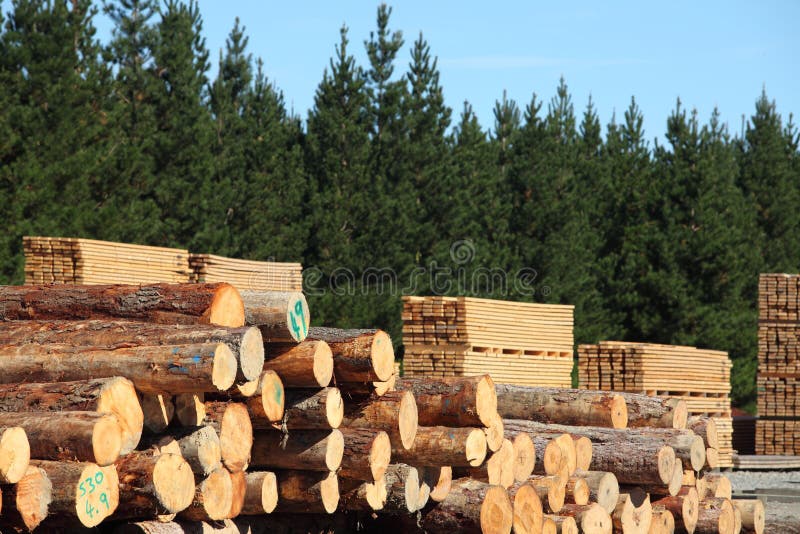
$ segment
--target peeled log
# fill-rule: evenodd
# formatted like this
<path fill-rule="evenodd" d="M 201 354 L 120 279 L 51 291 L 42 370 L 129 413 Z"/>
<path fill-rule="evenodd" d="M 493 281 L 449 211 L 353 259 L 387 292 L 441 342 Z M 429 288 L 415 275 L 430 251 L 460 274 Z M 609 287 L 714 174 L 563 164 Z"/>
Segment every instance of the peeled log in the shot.
<path fill-rule="evenodd" d="M 617 504 L 620 492 L 617 478 L 613 473 L 600 471 L 577 471 L 574 476 L 582 478 L 587 484 L 589 488 L 589 496 L 590 502 L 596 502 L 605 510 L 610 514 L 615 508 Z"/>
<path fill-rule="evenodd" d="M 366 429 L 339 428 L 344 440 L 344 450 L 348 452 L 343 456 L 339 473 L 341 477 L 369 481 L 376 481 L 382 478 L 391 460 L 392 451 L 389 437 L 386 432 Z"/>
<path fill-rule="evenodd" d="M 441 426 L 433 427 L 419 426 L 413 444 L 409 450 L 401 446 L 392 448 L 392 457 L 397 461 L 417 466 L 434 466 L 449 465 L 455 467 L 476 467 L 483 463 L 487 453 L 486 438 L 482 429 L 466 427 L 453 428 Z"/>
<path fill-rule="evenodd" d="M 337 428 L 341 425 L 343 419 L 344 405 L 340 391 L 334 387 L 318 389 L 308 389 L 286 390 L 285 395 L 284 415 L 278 426 L 285 430 L 289 430 Z M 259 421 L 255 421 L 257 429 L 263 429 Z"/>
<path fill-rule="evenodd" d="M 749 534 L 763 534 L 765 529 L 765 511 L 763 502 L 759 499 L 736 499 L 731 501 L 735 509 L 739 510 L 741 517 L 742 532 Z"/>
<path fill-rule="evenodd" d="M 31 457 L 36 459 L 51 460 L 94 462 L 101 466 L 113 464 L 120 455 L 122 440 L 122 430 L 116 417 L 112 414 L 99 414 L 95 412 L 37 412 L 19 413 L 6 412 L 0 414 L 0 427 L 7 427 L 13 423 L 25 428 Z"/>
<path fill-rule="evenodd" d="M 694 532 L 697 524 L 699 511 L 699 503 L 696 488 L 687 488 L 684 493 L 682 489 L 681 494 L 660 499 L 653 503 L 654 506 L 661 506 L 670 512 L 673 516 L 677 531 L 685 532 L 691 534 Z"/>
<path fill-rule="evenodd" d="M 733 507 L 729 499 L 715 498 L 707 498 L 699 503 L 697 524 L 695 529 L 695 533 L 700 534 L 732 534 L 734 530 L 735 517 Z"/>
<path fill-rule="evenodd" d="M 67 522 L 78 521 L 84 526 L 90 528 L 98 525 L 106 518 L 115 513 L 120 497 L 119 481 L 114 466 L 100 467 L 93 463 L 60 462 L 33 460 L 31 466 L 42 469 L 50 480 L 52 485 L 52 499 L 48 507 L 48 517 L 56 516 L 63 517 Z"/>
<path fill-rule="evenodd" d="M 604 509 L 597 504 L 593 503 L 588 505 L 577 505 L 573 504 L 567 505 L 560 511 L 560 515 L 573 517 L 579 526 L 582 533 L 587 534 L 611 534 L 613 529 L 613 525 L 611 517 Z"/>
<path fill-rule="evenodd" d="M 161 515 L 176 513 L 186 508 L 192 501 L 195 485 L 194 476 L 188 463 L 178 455 L 170 454 L 158 454 L 153 451 L 135 451 L 117 460 L 116 467 L 119 478 L 120 503 L 116 516 L 122 518 L 157 517 Z"/>
<path fill-rule="evenodd" d="M 410 449 L 414 442 L 418 427 L 418 419 L 417 406 L 413 394 L 408 391 L 393 391 L 379 397 L 375 396 L 358 403 L 353 403 L 344 407 L 345 414 L 342 422 L 345 426 L 353 428 L 368 428 L 386 431 L 389 435 L 393 450 L 401 448 Z"/>
<path fill-rule="evenodd" d="M 651 397 L 646 395 L 620 392 L 619 394 L 625 399 L 628 411 L 628 427 L 651 427 L 685 429 L 688 418 L 688 410 L 686 404 L 683 400 L 671 398 Z"/>
<path fill-rule="evenodd" d="M 186 427 L 173 430 L 169 435 L 161 437 L 158 442 L 159 452 L 177 454 L 186 460 L 194 473 L 205 476 L 222 467 L 221 458 L 221 446 L 219 437 L 213 427 L 208 425 L 199 427 Z"/>
<path fill-rule="evenodd" d="M 273 472 L 265 471 L 252 471 L 245 473 L 246 481 L 246 487 L 244 505 L 241 511 L 241 515 L 260 515 L 265 513 L 270 514 L 275 508 L 278 501 L 278 493 L 277 478 Z"/>
<path fill-rule="evenodd" d="M 193 499 L 187 508 L 178 513 L 180 517 L 191 521 L 215 521 L 228 518 L 233 504 L 233 488 L 231 475 L 224 467 L 214 471 L 196 486 Z"/>
<path fill-rule="evenodd" d="M 121 454 L 126 454 L 135 448 L 140 439 L 143 426 L 143 413 L 133 384 L 125 378 L 115 377 L 81 381 L 46 383 L 21 383 L 0 385 L 0 412 L 42 412 L 89 411 L 116 415 L 122 428 L 123 436 Z"/>
<path fill-rule="evenodd" d="M 78 348 L 65 345 L 28 345 L 0 347 L 0 360 L 4 369 L 0 379 L 3 383 L 26 382 L 51 382 L 122 376 L 131 380 L 142 393 L 167 394 L 208 391 L 227 390 L 233 385 L 237 371 L 237 360 L 226 344 L 209 343 L 193 345 L 169 345 L 123 348 L 112 350 L 93 348 Z"/>
<path fill-rule="evenodd" d="M 417 400 L 419 415 L 419 424 L 423 426 L 442 426 L 459 427 L 472 426 L 479 427 L 490 426 L 497 414 L 497 396 L 494 383 L 489 375 L 443 378 L 404 378 L 397 380 L 395 387 L 401 391 L 411 391 Z"/>
<path fill-rule="evenodd" d="M 246 325 L 258 325 L 266 341 L 277 341 L 300 342 L 304 340 L 308 333 L 310 321 L 309 309 L 304 295 L 299 292 L 259 291 L 243 290 L 241 294 L 244 307 Z"/>
<path fill-rule="evenodd" d="M 53 487 L 51 481 L 44 470 L 39 467 L 29 466 L 25 474 L 16 484 L 3 486 L 2 491 L 2 522 L 16 529 L 25 529 L 32 531 L 48 516 L 49 508 L 52 498 Z"/>
<path fill-rule="evenodd" d="M 337 477 L 335 473 L 324 473 L 301 471 L 277 471 L 279 497 L 276 512 L 299 513 L 333 513 L 337 508 L 340 496 Z"/>
<path fill-rule="evenodd" d="M 249 463 L 253 440 L 253 428 L 246 406 L 240 403 L 213 401 L 205 402 L 206 423 L 214 428 L 219 436 L 221 453 L 223 464 L 228 470 L 233 472 L 246 470 Z"/>
<path fill-rule="evenodd" d="M 171 324 L 214 324 L 222 326 L 239 327 L 244 325 L 244 306 L 239 292 L 232 286 L 226 283 L 203 284 L 188 283 L 184 284 L 116 285 L 75 285 L 59 284 L 55 285 L 5 286 L 0 287 L 0 320 L 123 318 L 151 322 Z"/>
<path fill-rule="evenodd" d="M 330 385 L 333 375 L 334 363 L 333 354 L 329 346 L 325 341 L 315 340 L 309 340 L 298 343 L 265 343 L 265 359 L 264 368 L 278 373 L 286 387 L 299 388 L 310 388 L 325 387 Z"/>
<path fill-rule="evenodd" d="M 542 529 L 543 519 L 543 509 L 541 500 L 535 489 L 530 484 L 517 484 L 508 489 L 508 493 L 512 500 L 513 508 L 513 529 L 515 534 L 540 534 Z"/>
<path fill-rule="evenodd" d="M 78 321 L 53 320 L 49 321 L 20 321 L 4 324 L 0 330 L 0 345 L 20 345 L 27 344 L 50 345 L 65 345 L 77 348 L 89 348 L 111 350 L 126 348 L 167 345 L 171 346 L 222 343 L 228 346 L 239 364 L 239 380 L 250 380 L 258 376 L 264 363 L 264 347 L 260 331 L 254 327 L 231 328 L 213 325 L 158 324 L 132 321 L 90 319 Z"/>
<path fill-rule="evenodd" d="M 341 432 L 336 428 L 326 430 L 296 430 L 285 434 L 276 430 L 258 431 L 254 432 L 251 464 L 259 467 L 313 471 L 335 472 L 341 464 L 345 448 L 345 443 Z"/>
<path fill-rule="evenodd" d="M 430 532 L 449 532 L 478 533 L 489 534 L 510 533 L 513 525 L 513 509 L 511 501 L 505 489 L 469 479 L 459 479 L 453 483 L 450 493 L 445 500 L 425 514 L 423 520 L 423 528 Z"/>
<path fill-rule="evenodd" d="M 23 477 L 28 468 L 30 459 L 30 445 L 25 431 L 22 427 L 16 426 L 10 426 L 6 427 L 0 426 L 0 482 L 5 483 L 16 483 Z"/>
<path fill-rule="evenodd" d="M 687 429 L 691 430 L 703 439 L 707 448 L 720 449 L 719 437 L 715 421 L 713 418 L 705 416 L 693 416 L 688 418 Z"/>
<path fill-rule="evenodd" d="M 381 330 L 345 330 L 322 327 L 312 327 L 309 332 L 308 339 L 325 341 L 330 346 L 334 360 L 334 375 L 337 382 L 369 382 L 389 380 L 394 371 L 394 351 L 391 339 L 388 334 Z"/>
<path fill-rule="evenodd" d="M 497 387 L 497 410 L 500 416 L 507 419 L 526 419 L 546 423 L 555 423 L 571 425 L 623 428 L 627 427 L 627 409 L 625 401 L 620 395 L 611 392 L 556 388 L 518 386 L 500 383 Z"/>

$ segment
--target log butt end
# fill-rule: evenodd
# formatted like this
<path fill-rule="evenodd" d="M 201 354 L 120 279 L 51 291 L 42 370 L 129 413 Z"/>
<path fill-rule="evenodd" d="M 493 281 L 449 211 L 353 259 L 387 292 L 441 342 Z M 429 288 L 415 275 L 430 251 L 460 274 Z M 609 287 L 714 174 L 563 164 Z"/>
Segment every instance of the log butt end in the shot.
<path fill-rule="evenodd" d="M 343 433 L 337 429 L 332 429 L 326 440 L 326 447 L 325 458 L 326 466 L 330 472 L 335 472 L 341 465 L 345 447 Z"/>
<path fill-rule="evenodd" d="M 338 506 L 340 496 L 338 482 L 338 476 L 332 472 L 320 483 L 320 494 L 324 510 L 329 514 L 334 513 Z"/>
<path fill-rule="evenodd" d="M 373 337 L 371 348 L 371 353 L 372 369 L 379 381 L 388 381 L 394 372 L 394 351 L 392 342 L 390 336 L 382 330 L 378 330 Z"/>
<path fill-rule="evenodd" d="M 117 416 L 109 414 L 102 417 L 95 423 L 92 434 L 92 446 L 95 462 L 100 466 L 107 466 L 113 464 L 119 457 L 123 441 L 123 432 Z"/>
<path fill-rule="evenodd" d="M 144 414 L 136 391 L 131 381 L 121 377 L 117 377 L 108 381 L 104 386 L 99 396 L 96 411 L 103 413 L 112 413 L 116 415 L 122 428 L 123 440 L 120 454 L 124 455 L 134 450 L 140 440 L 143 428 Z"/>
<path fill-rule="evenodd" d="M 204 320 L 211 324 L 229 327 L 240 327 L 245 325 L 245 313 L 242 298 L 238 290 L 233 286 L 226 283 L 222 283 L 215 292 L 212 302 L 203 317 Z"/>
<path fill-rule="evenodd" d="M 504 438 L 504 427 L 503 420 L 499 415 L 495 415 L 486 426 L 484 430 L 487 441 L 487 445 L 490 451 L 495 452 L 499 450 L 502 446 Z"/>
<path fill-rule="evenodd" d="M 588 510 L 582 516 L 580 520 L 580 531 L 589 534 L 599 533 L 597 534 L 611 534 L 613 530 L 613 523 L 610 514 L 597 504 L 590 504 Z"/>
<path fill-rule="evenodd" d="M 688 421 L 688 408 L 685 401 L 678 399 L 671 399 L 668 404 L 672 407 L 672 428 L 679 429 L 685 429 Z"/>
<path fill-rule="evenodd" d="M 373 439 L 369 455 L 369 464 L 373 480 L 378 480 L 382 478 L 391 460 L 391 445 L 389 435 L 384 431 L 378 431 Z"/>
<path fill-rule="evenodd" d="M 271 422 L 278 422 L 283 418 L 285 402 L 284 387 L 282 382 L 278 374 L 271 370 L 265 370 L 261 376 L 260 388 L 261 390 L 261 401 L 265 416 Z"/>
<path fill-rule="evenodd" d="M 80 478 L 75 485 L 75 510 L 77 519 L 86 527 L 91 528 L 98 525 L 115 511 L 119 502 L 119 481 L 115 466 L 100 467 L 91 463 L 86 463 L 81 473 Z"/>
<path fill-rule="evenodd" d="M 664 484 L 669 484 L 674 479 L 674 475 L 676 460 L 674 449 L 669 446 L 662 446 L 657 453 L 657 461 L 659 477 Z M 682 476 L 682 467 L 681 469 L 681 478 Z"/>
<path fill-rule="evenodd" d="M 529 435 L 524 432 L 518 432 L 512 443 L 514 452 L 514 477 L 517 482 L 521 482 L 527 480 L 532 473 L 535 466 L 536 455 L 535 454 L 535 446 Z"/>
<path fill-rule="evenodd" d="M 627 405 L 624 398 L 620 395 L 614 395 L 611 400 L 610 408 L 611 420 L 611 424 L 612 428 L 619 429 L 627 428 L 628 422 L 628 414 Z"/>
<path fill-rule="evenodd" d="M 333 377 L 333 373 L 334 363 L 332 351 L 327 342 L 319 340 L 314 342 L 313 365 L 313 375 L 320 387 L 326 387 L 330 384 Z"/>
<path fill-rule="evenodd" d="M 231 403 L 226 406 L 220 425 L 219 435 L 222 460 L 226 468 L 232 472 L 245 470 L 249 464 L 253 440 L 253 433 L 252 424 L 249 413 L 245 405 L 240 403 Z"/>
<path fill-rule="evenodd" d="M 290 292 L 286 301 L 287 306 L 286 313 L 286 324 L 293 340 L 299 343 L 305 340 L 309 332 L 310 320 L 309 308 L 305 297 L 302 292 Z"/>
<path fill-rule="evenodd" d="M 235 381 L 238 370 L 238 363 L 236 357 L 227 345 L 220 343 L 215 347 L 212 372 L 212 383 L 219 391 L 225 391 L 232 387 Z"/>
<path fill-rule="evenodd" d="M 706 462 L 706 448 L 703 439 L 699 436 L 695 436 L 692 442 L 690 450 L 690 461 L 692 469 L 696 472 L 698 472 L 702 469 Z"/>
<path fill-rule="evenodd" d="M 411 449 L 415 440 L 418 427 L 418 414 L 416 402 L 413 393 L 409 391 L 402 392 L 402 399 L 399 404 L 398 423 L 401 442 L 405 449 Z"/>
<path fill-rule="evenodd" d="M 245 379 L 251 381 L 259 377 L 263 368 L 265 357 L 265 353 L 263 339 L 260 329 L 256 327 L 251 327 L 246 329 L 242 336 L 239 351 L 239 364 L 241 372 Z"/>
<path fill-rule="evenodd" d="M 618 481 L 616 477 L 613 473 L 607 472 L 601 476 L 597 483 L 596 492 L 596 501 L 608 514 L 612 513 L 616 506 L 620 494 Z"/>
<path fill-rule="evenodd" d="M 590 500 L 590 487 L 584 478 L 576 478 L 571 485 L 572 496 L 572 500 L 575 504 L 584 505 L 588 504 Z"/>
<path fill-rule="evenodd" d="M 266 472 L 263 477 L 261 489 L 261 503 L 265 513 L 272 513 L 275 509 L 277 505 L 279 492 L 278 491 L 278 487 L 277 478 L 273 472 Z"/>
<path fill-rule="evenodd" d="M 190 465 L 180 456 L 173 454 L 162 454 L 157 460 L 152 474 L 155 497 L 168 513 L 176 513 L 185 509 L 192 503 L 195 487 L 195 480 Z"/>
<path fill-rule="evenodd" d="M 7 483 L 17 483 L 25 474 L 28 468 L 30 459 L 30 445 L 25 430 L 21 427 L 8 427 L 0 430 L 2 434 L 0 437 L 0 481 Z"/>
<path fill-rule="evenodd" d="M 476 409 L 479 419 L 483 425 L 488 427 L 498 414 L 497 409 L 497 396 L 495 384 L 490 375 L 483 375 L 476 384 Z"/>
<path fill-rule="evenodd" d="M 699 518 L 699 501 L 698 494 L 695 488 L 690 488 L 683 497 L 681 509 L 681 515 L 684 528 L 688 532 L 694 532 Z"/>
<path fill-rule="evenodd" d="M 436 502 L 442 502 L 448 495 L 452 486 L 452 467 L 448 466 L 440 467 L 424 467 L 420 474 L 422 479 L 430 489 L 430 493 L 429 498 Z"/>
<path fill-rule="evenodd" d="M 231 474 L 225 468 L 221 468 L 214 471 L 200 483 L 200 492 L 202 503 L 202 507 L 208 518 L 216 521 L 228 518 L 233 506 L 233 486 Z"/>
<path fill-rule="evenodd" d="M 683 480 L 683 471 L 681 463 L 679 459 L 675 464 L 672 477 L 667 486 L 668 491 L 671 496 L 677 495 L 681 488 Z"/>
<path fill-rule="evenodd" d="M 551 475 L 558 474 L 562 468 L 566 463 L 565 454 L 556 439 L 551 439 L 545 447 L 545 450 L 543 454 L 543 468 L 546 474 Z"/>
<path fill-rule="evenodd" d="M 52 482 L 43 469 L 30 465 L 23 477 L 17 484 L 15 504 L 17 512 L 20 516 L 24 525 L 28 530 L 32 531 L 48 516 L 48 509 L 52 499 Z"/>
<path fill-rule="evenodd" d="M 484 431 L 480 429 L 473 429 L 467 436 L 465 443 L 466 458 L 469 465 L 475 467 L 480 466 L 486 457 L 487 451 L 486 437 Z"/>
<path fill-rule="evenodd" d="M 541 532 L 543 520 L 543 509 L 540 497 L 534 488 L 528 484 L 523 484 L 517 491 L 513 503 L 513 529 L 515 533 L 524 534 L 535 534 Z"/>
<path fill-rule="evenodd" d="M 344 405 L 340 390 L 336 387 L 332 387 L 327 389 L 325 404 L 326 418 L 331 428 L 336 429 L 341 425 L 344 417 Z"/>
<path fill-rule="evenodd" d="M 507 533 L 511 531 L 513 525 L 514 515 L 511 501 L 506 490 L 499 486 L 492 486 L 487 490 L 480 509 L 480 521 L 481 529 L 484 534 L 494 534 Z"/>
<path fill-rule="evenodd" d="M 576 440 L 574 442 L 576 453 L 576 468 L 586 471 L 590 470 L 593 449 L 591 440 L 585 436 L 581 436 Z"/>

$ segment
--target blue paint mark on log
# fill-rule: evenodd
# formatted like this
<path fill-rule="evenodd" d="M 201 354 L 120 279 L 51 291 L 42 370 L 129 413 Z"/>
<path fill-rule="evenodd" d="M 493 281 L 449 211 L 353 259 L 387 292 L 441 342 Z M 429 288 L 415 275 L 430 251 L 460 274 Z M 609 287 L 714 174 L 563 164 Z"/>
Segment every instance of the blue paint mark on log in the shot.
<path fill-rule="evenodd" d="M 189 374 L 189 370 L 185 367 L 180 365 L 175 364 L 171 364 L 168 368 L 169 373 L 180 374 Z"/>
<path fill-rule="evenodd" d="M 193 362 L 197 364 L 201 362 L 202 358 L 202 356 L 198 354 L 199 355 L 195 355 L 192 359 Z"/>
<path fill-rule="evenodd" d="M 173 354 L 177 354 L 179 352 L 179 348 L 178 347 L 174 347 L 176 348 L 173 348 L 172 352 Z"/>

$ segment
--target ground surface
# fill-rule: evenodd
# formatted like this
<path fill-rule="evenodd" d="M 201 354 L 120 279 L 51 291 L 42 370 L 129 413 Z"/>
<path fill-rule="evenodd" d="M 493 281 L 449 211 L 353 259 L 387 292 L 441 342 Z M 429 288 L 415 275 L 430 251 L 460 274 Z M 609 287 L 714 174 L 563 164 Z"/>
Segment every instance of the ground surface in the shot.
<path fill-rule="evenodd" d="M 770 534 L 800 534 L 800 470 L 793 471 L 739 471 L 726 473 L 732 484 L 734 493 L 756 493 L 765 501 L 767 525 L 766 532 Z"/>

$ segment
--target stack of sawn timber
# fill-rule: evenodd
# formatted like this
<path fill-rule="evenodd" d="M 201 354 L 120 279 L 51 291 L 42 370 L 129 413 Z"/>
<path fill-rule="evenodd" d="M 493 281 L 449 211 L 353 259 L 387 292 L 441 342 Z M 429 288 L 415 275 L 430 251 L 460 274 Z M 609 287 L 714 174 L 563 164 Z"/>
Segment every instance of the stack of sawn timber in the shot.
<path fill-rule="evenodd" d="M 160 282 L 173 283 L 189 282 L 191 271 L 189 264 L 189 254 L 187 250 L 111 242 L 79 238 L 25 236 L 22 241 L 25 258 L 25 284 L 61 283 L 70 284 L 156 283 Z"/>
<path fill-rule="evenodd" d="M 685 400 L 689 415 L 708 416 L 714 418 L 719 438 L 719 445 L 714 454 L 718 459 L 717 467 L 726 468 L 733 467 L 732 424 L 730 401 L 730 382 L 731 362 L 726 352 L 692 347 L 630 342 L 602 341 L 595 345 L 579 345 L 578 350 L 578 374 L 580 387 L 597 390 L 630 392 Z"/>
<path fill-rule="evenodd" d="M 762 274 L 759 279 L 759 360 L 757 386 L 759 419 L 756 423 L 756 454 L 777 455 L 800 455 L 800 274 Z"/>
<path fill-rule="evenodd" d="M 283 262 L 271 262 L 237 259 L 208 254 L 193 254 L 189 258 L 189 263 L 192 269 L 192 281 L 199 282 L 227 282 L 242 290 L 279 291 L 302 291 L 302 267 L 300 263 Z"/>
<path fill-rule="evenodd" d="M 529 303 L 462 297 L 428 297 L 406 296 L 403 300 L 403 342 L 405 350 L 403 362 L 404 373 L 409 376 L 428 377 L 469 376 L 488 372 L 496 382 L 523 385 L 547 385 L 557 387 L 570 387 L 573 362 L 573 306 Z"/>

